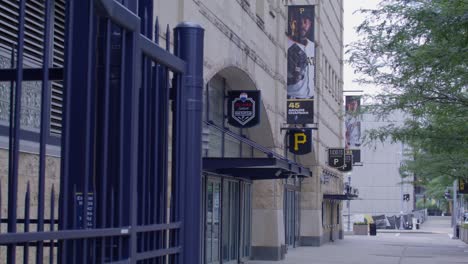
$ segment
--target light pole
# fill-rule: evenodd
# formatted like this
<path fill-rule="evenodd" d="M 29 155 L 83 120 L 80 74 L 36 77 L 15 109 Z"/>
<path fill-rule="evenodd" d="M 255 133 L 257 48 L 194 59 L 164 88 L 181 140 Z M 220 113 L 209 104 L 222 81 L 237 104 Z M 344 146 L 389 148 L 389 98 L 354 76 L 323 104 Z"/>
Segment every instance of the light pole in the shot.
<path fill-rule="evenodd" d="M 457 202 L 457 188 L 458 186 L 457 181 L 456 179 L 453 183 L 453 205 L 452 212 L 453 230 L 453 237 L 451 238 L 455 239 L 459 237 L 456 236 L 457 222 L 458 207 Z"/>

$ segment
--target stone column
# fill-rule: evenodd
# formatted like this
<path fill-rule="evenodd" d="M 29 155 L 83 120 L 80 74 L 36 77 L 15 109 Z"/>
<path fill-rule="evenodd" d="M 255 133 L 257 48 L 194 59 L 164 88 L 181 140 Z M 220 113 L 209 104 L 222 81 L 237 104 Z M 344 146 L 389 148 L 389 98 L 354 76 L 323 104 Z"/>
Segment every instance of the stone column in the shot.
<path fill-rule="evenodd" d="M 283 209 L 283 185 L 280 180 L 264 180 L 260 181 L 255 181 L 253 185 L 252 197 L 253 201 L 252 206 L 252 250 L 251 259 L 256 260 L 270 260 L 274 261 L 284 259 L 286 249 L 285 244 L 284 218 Z"/>
<path fill-rule="evenodd" d="M 320 186 L 320 167 L 315 166 L 313 170 L 313 177 L 304 180 L 302 183 L 300 197 L 301 195 L 300 208 L 300 246 L 320 246 L 323 242 L 322 215 L 321 205 L 322 201 Z"/>

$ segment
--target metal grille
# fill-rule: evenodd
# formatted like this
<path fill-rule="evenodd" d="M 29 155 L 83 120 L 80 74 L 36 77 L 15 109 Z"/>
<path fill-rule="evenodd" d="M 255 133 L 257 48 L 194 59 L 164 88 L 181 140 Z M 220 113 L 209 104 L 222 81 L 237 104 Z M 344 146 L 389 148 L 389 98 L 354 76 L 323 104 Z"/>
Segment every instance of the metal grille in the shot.
<path fill-rule="evenodd" d="M 43 58 L 44 43 L 45 8 L 42 1 L 27 1 L 25 8 L 25 23 L 23 61 L 23 67 L 28 68 L 36 68 L 41 66 Z M 9 0 L 0 1 L 0 61 L 4 61 L 0 68 L 9 68 L 15 64 L 15 59 L 16 48 L 18 41 L 19 17 L 19 1 Z M 51 16 L 53 29 L 49 30 L 53 47 L 53 51 L 50 55 L 52 59 L 52 63 L 53 67 L 63 67 L 64 57 L 65 13 L 65 0 L 55 0 L 52 6 L 53 10 Z M 56 134 L 60 134 L 61 130 L 62 102 L 62 84 L 54 81 L 52 85 L 51 103 L 50 132 Z M 39 128 L 39 108 L 33 106 L 28 108 L 29 111 L 23 111 L 22 122 L 26 128 L 37 132 Z M 24 100 L 40 100 L 40 81 L 24 83 L 25 91 Z M 4 102 L 2 110 L 8 111 L 8 99 L 5 95 L 1 95 L 0 100 Z M 0 121 L 8 122 L 8 115 L 0 116 Z M 10 89 L 9 85 L 4 84 L 5 89 Z"/>

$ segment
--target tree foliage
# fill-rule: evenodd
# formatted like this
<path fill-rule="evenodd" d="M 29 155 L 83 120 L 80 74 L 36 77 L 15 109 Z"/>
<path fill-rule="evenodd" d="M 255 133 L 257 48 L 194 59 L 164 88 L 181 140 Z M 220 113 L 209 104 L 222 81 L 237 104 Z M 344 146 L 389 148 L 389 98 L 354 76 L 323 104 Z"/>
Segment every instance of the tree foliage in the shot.
<path fill-rule="evenodd" d="M 424 184 L 435 183 L 445 184 L 454 178 L 467 177 L 468 159 L 468 0 L 388 0 L 381 3 L 376 10 L 361 10 L 366 16 L 366 20 L 357 29 L 360 39 L 348 47 L 349 61 L 360 77 L 358 81 L 364 84 L 371 84 L 382 88 L 382 92 L 372 98 L 373 104 L 366 110 L 382 118 L 395 111 L 402 111 L 408 117 L 402 126 L 391 125 L 370 131 L 366 134 L 367 140 L 384 140 L 389 137 L 394 141 L 401 141 L 410 145 L 413 150 L 413 159 L 407 161 L 404 167 L 404 173 L 414 173 Z"/>

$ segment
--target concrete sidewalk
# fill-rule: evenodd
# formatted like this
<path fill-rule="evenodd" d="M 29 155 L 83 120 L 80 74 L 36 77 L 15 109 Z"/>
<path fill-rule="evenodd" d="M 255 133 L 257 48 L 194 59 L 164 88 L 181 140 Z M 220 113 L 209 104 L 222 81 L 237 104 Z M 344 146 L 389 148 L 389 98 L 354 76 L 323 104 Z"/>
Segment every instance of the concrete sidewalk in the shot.
<path fill-rule="evenodd" d="M 276 262 L 260 261 L 253 261 L 247 263 L 251 264 L 263 264 L 267 263 L 286 264 L 308 264 L 312 263 L 331 264 L 417 264 L 435 264 L 468 263 L 468 245 L 459 240 L 455 240 L 451 239 L 450 217 L 446 218 L 432 218 L 425 223 L 420 232 L 378 233 L 377 236 L 345 236 L 344 240 L 340 240 L 318 247 L 302 247 L 290 249 L 286 255 L 285 260 Z"/>

